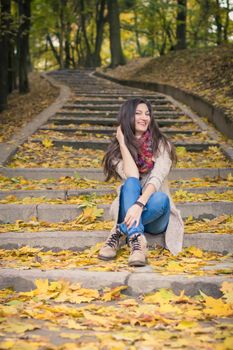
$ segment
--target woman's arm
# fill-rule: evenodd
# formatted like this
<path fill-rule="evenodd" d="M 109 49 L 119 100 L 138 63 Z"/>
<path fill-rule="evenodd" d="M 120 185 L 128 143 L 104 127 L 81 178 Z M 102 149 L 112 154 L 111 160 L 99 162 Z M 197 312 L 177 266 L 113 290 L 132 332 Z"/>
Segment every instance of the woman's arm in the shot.
<path fill-rule="evenodd" d="M 145 188 L 143 190 L 142 194 L 138 199 L 138 201 L 144 204 L 145 206 L 148 201 L 150 197 L 156 190 L 155 186 L 153 184 L 149 183 L 150 184 L 147 184 Z"/>
<path fill-rule="evenodd" d="M 119 143 L 121 153 L 123 162 L 123 169 L 126 176 L 127 177 L 134 177 L 139 178 L 139 172 L 136 164 L 133 158 L 126 145 L 125 146 L 124 136 L 122 132 L 120 125 L 117 129 L 116 137 Z"/>
<path fill-rule="evenodd" d="M 156 157 L 154 166 L 147 181 L 148 186 L 150 184 L 154 186 L 155 187 L 155 191 L 158 191 L 161 185 L 164 180 L 168 175 L 171 169 L 172 163 L 172 161 L 169 154 L 167 150 L 162 142 L 160 142 L 159 147 L 159 155 Z"/>
<path fill-rule="evenodd" d="M 164 179 L 169 173 L 171 168 L 172 162 L 170 158 L 169 154 L 165 148 L 161 143 L 160 146 L 160 153 L 155 160 L 155 164 L 147 181 L 147 184 L 143 190 L 141 195 L 137 200 L 145 205 L 148 201 L 151 195 L 156 191 L 158 191 Z M 125 219 L 125 223 L 129 229 L 136 221 L 136 226 L 138 226 L 141 215 L 143 209 L 139 205 L 135 204 L 127 211 Z"/>
<path fill-rule="evenodd" d="M 128 229 L 135 223 L 136 228 L 137 227 L 139 223 L 140 219 L 143 209 L 139 205 L 135 204 L 129 208 L 126 214 L 124 221 Z M 137 201 L 141 202 L 142 204 L 146 205 L 151 195 L 155 192 L 155 188 L 154 185 L 150 184 L 148 184 L 142 194 L 138 199 Z"/>

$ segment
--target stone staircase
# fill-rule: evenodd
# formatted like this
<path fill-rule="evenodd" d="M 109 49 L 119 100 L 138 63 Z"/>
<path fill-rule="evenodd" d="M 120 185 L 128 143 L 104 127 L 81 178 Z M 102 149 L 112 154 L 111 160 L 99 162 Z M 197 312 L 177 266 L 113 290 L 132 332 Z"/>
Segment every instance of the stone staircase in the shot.
<path fill-rule="evenodd" d="M 233 174 L 232 161 L 227 155 L 226 148 L 204 122 L 199 118 L 168 96 L 123 86 L 94 76 L 92 69 L 91 70 L 58 71 L 48 74 L 58 81 L 69 86 L 72 92 L 70 98 L 58 112 L 54 115 L 23 144 L 11 160 L 1 168 L 2 184 L 0 195 L 0 200 L 12 195 L 14 200 L 0 204 L 0 228 L 8 227 L 0 236 L 1 259 L 0 288 L 13 287 L 17 290 L 27 290 L 33 287 L 35 278 L 48 278 L 52 280 L 63 278 L 81 283 L 86 287 L 99 289 L 119 285 L 128 285 L 127 294 L 134 295 L 149 292 L 162 287 L 171 288 L 176 292 L 184 289 L 188 294 L 193 295 L 201 289 L 209 295 L 220 296 L 219 287 L 222 281 L 231 281 L 233 238 L 232 234 L 217 234 L 212 232 L 211 225 L 208 233 L 200 231 L 185 234 L 184 247 L 194 246 L 206 251 L 202 254 L 213 254 L 214 258 L 210 255 L 206 256 L 206 264 L 197 274 L 164 267 L 162 272 L 154 267 L 153 263 L 145 267 L 132 269 L 127 267 L 127 257 L 120 266 L 91 260 L 92 256 L 96 257 L 97 250 L 91 248 L 105 239 L 109 231 L 105 230 L 45 230 L 36 231 L 39 222 L 56 223 L 70 223 L 83 213 L 83 207 L 71 201 L 89 195 L 90 202 L 95 197 L 109 195 L 114 197 L 116 190 L 114 183 L 105 184 L 101 166 L 101 159 L 108 145 L 110 137 L 114 134 L 116 125 L 116 115 L 123 101 L 134 96 L 142 96 L 148 98 L 152 103 L 156 119 L 161 129 L 180 149 L 183 163 L 169 174 L 169 178 L 173 186 L 171 190 L 174 195 L 179 190 L 198 195 L 211 191 L 222 194 L 233 189 L 223 182 Z M 9 249 L 17 256 L 25 254 L 20 249 L 25 246 L 41 248 L 44 252 L 49 251 L 57 252 L 65 250 L 79 251 L 81 255 L 84 249 L 90 248 L 90 264 L 51 268 L 42 267 L 39 260 L 29 269 L 25 269 L 23 261 L 13 268 L 4 263 L 4 254 Z M 225 200 L 186 201 L 176 202 L 178 206 L 185 221 L 190 216 L 197 220 L 210 219 L 233 213 L 233 203 L 226 198 Z M 110 202 L 101 197 L 97 205 L 103 215 L 97 221 L 104 223 L 110 220 L 108 211 Z M 162 235 L 153 236 L 148 234 L 147 239 L 152 250 L 150 262 L 155 259 L 153 251 L 156 244 L 163 247 L 164 239 Z M 202 252 L 187 253 L 186 262 L 201 258 Z M 207 185 L 193 186 L 197 178 L 201 179 Z M 19 230 L 11 230 L 11 224 L 18 223 Z M 78 186 L 86 178 L 86 188 Z M 177 258 L 178 263 L 185 264 L 183 258 Z M 25 203 L 25 197 L 31 197 L 31 202 Z M 43 197 L 43 201 L 35 202 L 37 197 Z M 60 200 L 60 203 L 50 203 L 50 200 Z M 33 232 L 27 232 L 29 227 L 34 227 Z M 66 186 L 66 178 L 71 182 Z M 61 177 L 64 184 L 59 185 Z M 156 254 L 165 254 L 158 250 Z M 26 229 L 22 229 L 24 221 Z M 10 185 L 3 186 L 8 181 Z"/>

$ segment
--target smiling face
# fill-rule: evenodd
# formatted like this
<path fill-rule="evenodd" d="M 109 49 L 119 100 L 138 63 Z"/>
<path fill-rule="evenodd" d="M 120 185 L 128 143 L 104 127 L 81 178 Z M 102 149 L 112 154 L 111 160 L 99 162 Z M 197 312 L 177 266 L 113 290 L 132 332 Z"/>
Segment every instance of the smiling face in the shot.
<path fill-rule="evenodd" d="M 145 103 L 141 103 L 136 107 L 135 116 L 135 136 L 139 139 L 148 128 L 150 123 L 150 113 L 148 108 L 146 104 Z"/>

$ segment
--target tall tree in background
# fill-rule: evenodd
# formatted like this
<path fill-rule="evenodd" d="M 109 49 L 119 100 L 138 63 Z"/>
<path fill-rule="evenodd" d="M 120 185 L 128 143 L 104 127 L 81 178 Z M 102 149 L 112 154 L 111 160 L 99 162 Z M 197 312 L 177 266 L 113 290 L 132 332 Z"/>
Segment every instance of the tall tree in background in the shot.
<path fill-rule="evenodd" d="M 177 50 L 186 48 L 186 27 L 187 7 L 187 0 L 177 0 L 177 18 L 176 33 L 176 37 L 177 41 L 176 48 Z"/>
<path fill-rule="evenodd" d="M 223 30 L 224 40 L 225 43 L 228 42 L 228 33 L 230 21 L 229 15 L 231 11 L 230 6 L 230 0 L 227 0 L 226 3 L 225 17 L 225 21 Z"/>
<path fill-rule="evenodd" d="M 84 42 L 86 51 L 84 55 L 85 56 L 84 61 L 84 65 L 90 67 L 96 67 L 101 65 L 101 59 L 100 54 L 103 38 L 104 25 L 106 21 L 106 17 L 104 16 L 105 4 L 106 0 L 96 0 L 92 6 L 92 8 L 89 4 L 89 10 L 85 0 L 80 0 L 80 10 L 81 20 L 80 18 L 81 26 L 81 33 L 80 33 L 83 37 Z M 92 35 L 88 35 L 88 22 L 91 22 L 92 20 L 95 28 L 94 34 L 93 32 Z M 87 13 L 89 13 L 89 18 L 87 18 Z"/>
<path fill-rule="evenodd" d="M 67 0 L 60 0 L 60 9 L 59 13 L 60 25 L 59 39 L 60 59 L 60 68 L 64 68 L 64 47 L 65 29 L 65 9 L 67 4 Z"/>
<path fill-rule="evenodd" d="M 125 64 L 125 60 L 121 44 L 120 22 L 119 15 L 119 10 L 118 1 L 116 0 L 107 0 L 108 12 L 108 17 L 110 32 L 110 41 L 111 61 L 111 65 L 110 65 L 112 68 L 121 65 Z"/>
<path fill-rule="evenodd" d="M 96 32 L 95 45 L 95 49 L 93 57 L 93 66 L 97 67 L 101 65 L 101 57 L 100 55 L 102 43 L 103 41 L 104 25 L 106 22 L 106 18 L 104 15 L 105 5 L 106 1 L 104 0 L 100 0 L 96 1 Z"/>
<path fill-rule="evenodd" d="M 7 104 L 7 96 L 9 91 L 8 82 L 8 54 L 9 32 L 10 14 L 10 10 L 11 4 L 9 0 L 1 0 L 0 7 L 0 111 L 4 110 L 6 108 Z"/>
<path fill-rule="evenodd" d="M 19 85 L 19 89 L 20 93 L 26 93 L 29 91 L 28 72 L 29 41 L 30 19 L 30 0 L 18 0 L 19 17 L 20 23 L 18 33 L 18 55 Z"/>

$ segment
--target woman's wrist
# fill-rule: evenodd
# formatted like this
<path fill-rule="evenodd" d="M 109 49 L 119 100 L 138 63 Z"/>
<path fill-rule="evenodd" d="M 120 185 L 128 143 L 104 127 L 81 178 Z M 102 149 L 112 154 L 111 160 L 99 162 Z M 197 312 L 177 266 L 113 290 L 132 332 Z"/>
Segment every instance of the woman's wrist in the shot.
<path fill-rule="evenodd" d="M 125 141 L 123 140 L 119 142 L 118 140 L 119 143 L 119 146 L 123 148 L 126 147 Z"/>
<path fill-rule="evenodd" d="M 145 206 L 147 201 L 141 196 L 136 200 L 139 202 L 143 204 L 143 206 Z"/>
<path fill-rule="evenodd" d="M 141 208 L 144 209 L 145 205 L 145 204 L 138 200 L 134 203 L 137 205 Z"/>

